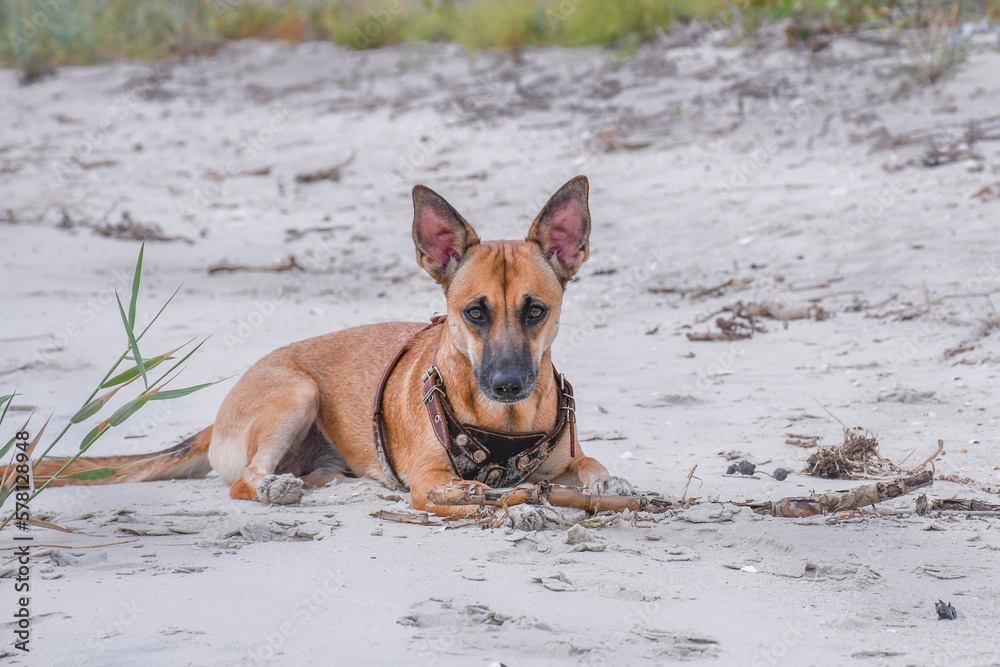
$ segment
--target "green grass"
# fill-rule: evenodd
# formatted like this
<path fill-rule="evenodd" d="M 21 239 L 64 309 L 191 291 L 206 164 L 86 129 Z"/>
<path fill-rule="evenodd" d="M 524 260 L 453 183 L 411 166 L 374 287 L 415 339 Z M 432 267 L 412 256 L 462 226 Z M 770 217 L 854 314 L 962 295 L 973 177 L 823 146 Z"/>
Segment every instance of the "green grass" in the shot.
<path fill-rule="evenodd" d="M 293 42 L 323 38 L 352 49 L 367 49 L 418 40 L 461 43 L 471 52 L 541 46 L 633 45 L 649 39 L 675 22 L 694 19 L 709 20 L 750 31 L 774 20 L 793 19 L 795 34 L 803 39 L 815 32 L 845 31 L 859 25 L 881 25 L 885 27 L 919 27 L 924 18 L 949 11 L 953 2 L 928 0 L 916 4 L 899 0 L 700 0 L 201 0 L 0 0 L 0 61 L 29 70 L 64 64 L 86 64 L 121 59 L 150 61 L 171 57 L 210 53 L 227 40 L 248 38 L 277 39 Z M 958 2 L 962 15 L 1000 17 L 1000 0 Z"/>
<path fill-rule="evenodd" d="M 84 455 L 97 440 L 136 414 L 151 401 L 180 399 L 216 383 L 212 382 L 183 388 L 169 389 L 164 388 L 176 378 L 185 363 L 201 346 L 204 341 L 193 347 L 175 364 L 166 363 L 175 359 L 173 355 L 189 343 L 162 354 L 147 358 L 142 355 L 138 344 L 173 299 L 173 295 L 141 331 L 136 331 L 136 309 L 139 296 L 145 243 L 142 244 L 133 276 L 128 310 L 116 290 L 119 312 L 127 340 L 127 348 L 118 358 L 76 412 L 39 455 L 34 456 L 34 451 L 41 441 L 51 418 L 36 431 L 31 423 L 31 416 L 0 449 L 0 461 L 10 453 L 9 463 L 5 467 L 0 462 L 0 509 L 0 528 L 1 532 L 13 519 L 25 519 L 30 513 L 23 511 L 27 504 L 58 479 L 83 481 L 104 479 L 115 475 L 117 471 L 90 463 L 90 467 L 72 473 L 67 470 Z M 77 451 L 70 457 L 53 456 L 49 453 L 76 426 L 93 421 L 102 411 L 109 412 L 111 402 L 119 391 L 128 387 L 141 378 L 142 384 L 137 396 L 126 401 L 111 414 L 92 427 L 82 439 Z M 4 422 L 17 391 L 0 397 L 0 429 L 6 430 Z M 62 462 L 57 471 L 43 476 L 35 472 L 44 459 Z M 55 524 L 29 519 L 28 523 L 64 530 Z M 171 366 L 151 382 L 149 376 L 162 366 Z M 130 361 L 136 364 L 121 371 L 122 364 Z M 23 436 L 30 426 L 31 433 Z"/>

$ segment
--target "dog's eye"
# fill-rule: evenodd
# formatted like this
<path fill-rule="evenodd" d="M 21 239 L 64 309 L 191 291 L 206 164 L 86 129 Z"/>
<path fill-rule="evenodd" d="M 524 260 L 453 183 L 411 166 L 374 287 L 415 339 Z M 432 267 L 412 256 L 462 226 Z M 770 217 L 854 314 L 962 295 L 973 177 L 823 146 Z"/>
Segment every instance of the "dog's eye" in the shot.
<path fill-rule="evenodd" d="M 468 317 L 473 320 L 479 321 L 483 319 L 484 315 L 483 310 L 477 306 L 469 307 L 465 312 Z"/>
<path fill-rule="evenodd" d="M 546 312 L 545 308 L 537 305 L 531 307 L 528 313 L 529 320 L 537 320 L 541 318 Z"/>

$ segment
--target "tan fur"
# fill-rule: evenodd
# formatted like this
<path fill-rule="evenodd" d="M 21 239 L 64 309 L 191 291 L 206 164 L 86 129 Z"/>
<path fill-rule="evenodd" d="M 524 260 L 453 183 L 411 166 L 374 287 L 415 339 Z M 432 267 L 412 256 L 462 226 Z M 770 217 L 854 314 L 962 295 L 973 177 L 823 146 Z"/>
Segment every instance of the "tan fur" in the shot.
<path fill-rule="evenodd" d="M 525 241 L 480 242 L 473 229 L 437 194 L 419 185 L 414 191 L 415 214 L 414 233 L 419 262 L 445 289 L 448 304 L 447 323 L 419 334 L 388 380 L 383 403 L 390 457 L 403 482 L 410 487 L 413 507 L 445 515 L 467 513 L 477 508 L 434 507 L 427 499 L 427 490 L 458 480 L 443 447 L 436 439 L 422 399 L 421 376 L 435 358 L 457 418 L 464 423 L 511 432 L 550 431 L 557 418 L 558 392 L 552 369 L 550 347 L 556 336 L 564 286 L 588 255 L 589 218 L 586 179 L 578 177 L 562 187 L 539 216 Z M 390 323 L 358 327 L 295 343 L 267 355 L 247 371 L 224 400 L 214 425 L 171 450 L 144 456 L 95 459 L 80 462 L 73 470 L 106 465 L 120 472 L 103 483 L 205 475 L 209 461 L 229 487 L 232 498 L 258 499 L 258 484 L 268 475 L 291 472 L 311 486 L 322 485 L 344 473 L 305 451 L 306 437 L 317 429 L 329 450 L 339 452 L 352 473 L 386 482 L 372 443 L 372 407 L 380 377 L 398 348 L 425 325 L 417 323 Z M 485 396 L 473 375 L 490 347 L 528 349 L 538 382 L 529 396 L 513 403 L 500 403 Z M 529 480 L 596 486 L 611 479 L 605 467 L 577 449 L 571 458 L 568 428 L 557 448 Z M 462 312 L 478 298 L 490 304 L 494 317 L 488 331 L 471 326 Z M 517 313 L 527 294 L 549 309 L 544 322 L 534 328 L 522 324 Z M 45 473 L 55 464 L 46 462 L 38 469 Z"/>

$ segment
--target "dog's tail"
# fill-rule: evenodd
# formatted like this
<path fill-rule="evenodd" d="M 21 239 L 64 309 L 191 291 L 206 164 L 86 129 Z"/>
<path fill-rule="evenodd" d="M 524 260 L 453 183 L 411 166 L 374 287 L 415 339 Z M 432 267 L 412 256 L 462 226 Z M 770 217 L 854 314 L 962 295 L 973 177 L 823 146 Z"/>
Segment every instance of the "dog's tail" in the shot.
<path fill-rule="evenodd" d="M 69 466 L 49 486 L 80 485 L 94 485 L 187 478 L 204 478 L 211 469 L 208 453 L 213 427 L 209 427 L 175 446 L 158 452 L 138 455 L 80 458 Z M 36 466 L 33 473 L 37 485 L 45 483 L 62 468 L 65 462 L 57 459 L 45 459 Z M 93 470 L 99 468 L 110 468 L 116 471 L 113 476 L 94 480 L 64 479 L 66 475 Z M 5 479 L 14 466 L 0 466 L 0 479 Z"/>

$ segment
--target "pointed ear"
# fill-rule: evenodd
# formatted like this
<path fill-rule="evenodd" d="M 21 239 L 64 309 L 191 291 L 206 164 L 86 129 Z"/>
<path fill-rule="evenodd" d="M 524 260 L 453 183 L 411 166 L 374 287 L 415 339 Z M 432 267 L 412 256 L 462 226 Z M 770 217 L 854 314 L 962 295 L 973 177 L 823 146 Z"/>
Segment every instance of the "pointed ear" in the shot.
<path fill-rule="evenodd" d="M 550 199 L 535 220 L 526 240 L 536 242 L 564 285 L 570 280 L 589 256 L 589 247 L 590 217 L 588 203 L 589 184 L 587 178 L 581 175 L 573 178 L 558 190 Z"/>
<path fill-rule="evenodd" d="M 449 203 L 442 197 L 430 189 L 422 185 L 416 185 L 413 190 L 414 215 L 413 228 L 413 237 L 416 248 L 418 264 L 423 268 L 440 284 L 446 287 L 469 248 L 480 242 L 477 234 Z"/>

